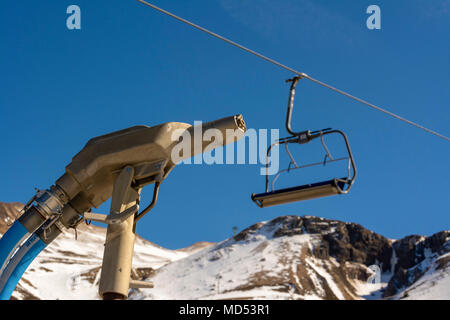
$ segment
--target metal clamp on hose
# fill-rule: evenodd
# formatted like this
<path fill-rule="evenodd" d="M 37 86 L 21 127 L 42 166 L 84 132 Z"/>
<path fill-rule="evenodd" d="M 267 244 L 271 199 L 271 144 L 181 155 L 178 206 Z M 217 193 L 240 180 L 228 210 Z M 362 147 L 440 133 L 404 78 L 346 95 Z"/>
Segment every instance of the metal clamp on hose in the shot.
<path fill-rule="evenodd" d="M 39 211 L 41 213 L 47 218 L 54 214 L 58 214 L 62 213 L 62 208 L 63 210 L 64 205 L 59 197 L 55 195 L 52 191 L 48 190 L 38 190 L 37 197 L 35 201 L 37 205 L 36 207 Z"/>
<path fill-rule="evenodd" d="M 67 203 L 68 199 L 64 192 L 57 186 L 53 186 L 46 190 L 38 190 L 35 196 L 31 199 L 30 199 L 22 210 L 23 214 L 17 219 L 31 234 L 35 231 L 49 218 L 55 215 L 60 215 L 63 211 L 64 207 Z"/>

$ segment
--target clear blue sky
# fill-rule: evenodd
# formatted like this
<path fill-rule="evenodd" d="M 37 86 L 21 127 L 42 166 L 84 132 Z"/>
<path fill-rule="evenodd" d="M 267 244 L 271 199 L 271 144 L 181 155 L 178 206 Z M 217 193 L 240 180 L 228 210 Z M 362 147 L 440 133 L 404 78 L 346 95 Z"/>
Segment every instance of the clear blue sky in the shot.
<path fill-rule="evenodd" d="M 151 125 L 172 121 L 210 120 L 242 112 L 250 128 L 279 128 L 284 136 L 284 121 L 288 87 L 284 82 L 291 74 L 166 17 L 132 0 L 122 1 L 20 1 L 4 0 L 0 6 L 0 164 L 1 170 L 0 201 L 27 201 L 34 193 L 34 187 L 45 188 L 51 185 L 89 138 L 138 124 Z M 232 166 L 185 165 L 176 168 L 162 186 L 158 206 L 139 224 L 138 232 L 147 239 L 170 248 L 184 247 L 198 241 L 219 241 L 231 235 L 233 226 L 244 228 L 256 222 L 290 214 L 314 215 L 359 223 L 390 238 L 397 238 L 412 234 L 429 235 L 450 227 L 449 207 L 450 175 L 449 170 L 450 144 L 442 140 L 313 84 L 302 81 L 299 87 L 293 127 L 302 129 L 339 128 L 348 133 L 358 165 L 359 177 L 350 195 L 311 201 L 263 210 L 256 207 L 250 199 L 251 192 L 263 192 L 263 178 L 259 174 L 260 165 Z M 156 4 L 296 68 L 443 133 L 450 136 L 450 0 L 355 1 L 307 0 L 260 1 L 240 0 L 157 0 Z M 372 32 L 366 28 L 366 8 L 372 4 L 380 5 L 382 13 L 382 30 Z M 80 5 L 82 12 L 82 30 L 70 31 L 66 28 L 66 8 L 72 4 Z M 294 180 L 301 185 L 310 176 L 299 174 Z M 145 202 L 149 202 L 151 194 L 147 190 Z M 99 211 L 107 212 L 108 206 L 103 206 Z"/>

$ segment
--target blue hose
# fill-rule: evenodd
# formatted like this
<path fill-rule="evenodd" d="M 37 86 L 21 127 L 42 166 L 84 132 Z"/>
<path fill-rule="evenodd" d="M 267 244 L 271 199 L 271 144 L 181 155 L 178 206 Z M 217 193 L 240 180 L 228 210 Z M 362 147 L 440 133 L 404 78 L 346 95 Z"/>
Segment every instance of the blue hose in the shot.
<path fill-rule="evenodd" d="M 16 250 L 30 235 L 27 229 L 17 220 L 7 231 L 0 240 L 0 275 L 1 275 L 9 260 Z"/>
<path fill-rule="evenodd" d="M 39 254 L 47 245 L 34 233 L 29 238 L 19 249 L 15 255 L 10 259 L 8 264 L 1 275 L 0 280 L 0 300 L 9 300 L 23 274 L 24 274 L 28 267 Z"/>

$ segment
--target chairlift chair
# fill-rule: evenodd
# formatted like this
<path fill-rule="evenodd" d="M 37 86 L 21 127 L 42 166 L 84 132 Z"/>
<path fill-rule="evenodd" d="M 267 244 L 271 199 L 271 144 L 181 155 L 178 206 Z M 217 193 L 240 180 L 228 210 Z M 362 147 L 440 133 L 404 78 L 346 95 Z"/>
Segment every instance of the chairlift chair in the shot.
<path fill-rule="evenodd" d="M 290 91 L 286 121 L 286 129 L 291 136 L 280 139 L 269 147 L 267 151 L 267 159 L 265 181 L 265 192 L 260 194 L 252 194 L 251 199 L 261 208 L 314 199 L 341 194 L 347 194 L 355 181 L 356 175 L 356 167 L 349 143 L 346 135 L 342 131 L 329 128 L 311 132 L 310 130 L 299 132 L 294 132 L 291 127 L 292 114 L 294 103 L 295 89 L 299 81 L 302 77 L 299 76 L 292 79 L 287 80 L 287 82 L 292 82 Z M 279 189 L 275 189 L 275 183 L 282 173 L 293 171 L 340 161 L 348 161 L 347 176 L 342 178 L 336 178 L 329 180 L 289 188 Z M 297 144 L 301 145 L 309 143 L 319 138 L 325 152 L 325 161 L 298 166 L 288 147 L 289 144 Z M 290 159 L 289 168 L 279 171 L 272 181 L 271 189 L 269 185 L 269 158 L 273 147 L 283 145 Z M 324 137 L 331 134 L 339 135 L 343 138 L 346 146 L 347 156 L 340 158 L 333 158 L 325 142 Z"/>

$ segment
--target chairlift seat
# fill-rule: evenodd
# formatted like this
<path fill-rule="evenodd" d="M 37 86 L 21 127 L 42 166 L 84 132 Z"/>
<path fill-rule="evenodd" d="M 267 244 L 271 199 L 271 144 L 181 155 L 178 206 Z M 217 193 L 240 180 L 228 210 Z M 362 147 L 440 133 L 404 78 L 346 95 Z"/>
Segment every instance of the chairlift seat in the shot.
<path fill-rule="evenodd" d="M 291 126 L 292 114 L 294 103 L 295 89 L 298 83 L 304 76 L 297 76 L 287 81 L 292 83 L 290 90 L 286 119 L 286 130 L 291 136 L 285 138 L 279 139 L 267 149 L 267 158 L 265 180 L 266 192 L 261 194 L 252 194 L 251 199 L 261 208 L 268 207 L 301 201 L 348 193 L 354 182 L 357 174 L 354 160 L 347 137 L 344 132 L 329 128 L 316 131 L 294 131 Z M 275 183 L 282 173 L 311 167 L 321 165 L 325 165 L 331 162 L 343 161 L 348 160 L 347 173 L 347 178 L 336 178 L 331 180 L 289 188 L 278 190 L 274 187 Z M 326 154 L 323 162 L 319 162 L 310 164 L 304 164 L 298 165 L 288 148 L 289 144 L 303 145 L 320 138 L 323 147 Z M 269 192 L 269 186 L 270 182 L 269 175 L 269 168 L 271 153 L 273 147 L 282 145 L 286 148 L 286 152 L 290 159 L 289 167 L 283 170 L 279 170 L 276 176 L 272 178 L 272 189 L 275 191 Z M 332 156 L 324 140 L 324 137 L 333 134 L 339 134 L 344 140 L 348 156 L 343 158 L 336 158 Z"/>
<path fill-rule="evenodd" d="M 334 195 L 341 194 L 345 187 L 347 179 L 348 178 L 334 179 L 327 181 L 311 184 L 304 185 L 296 187 L 277 190 L 271 192 L 259 194 L 253 194 L 252 199 L 259 207 L 264 208 L 273 206 L 302 201 L 325 197 Z"/>

